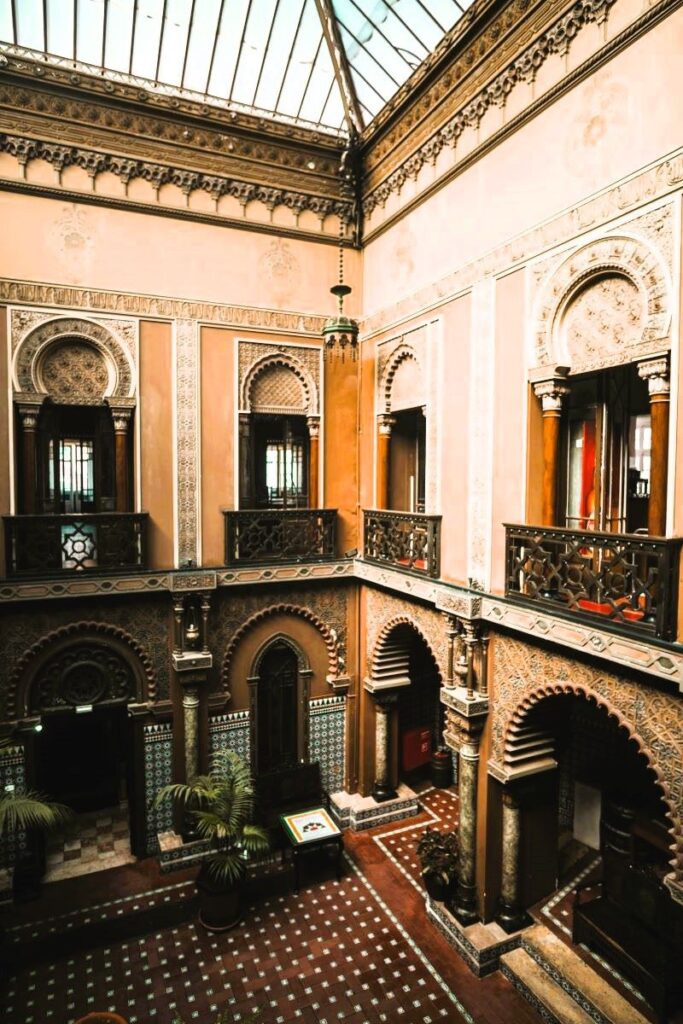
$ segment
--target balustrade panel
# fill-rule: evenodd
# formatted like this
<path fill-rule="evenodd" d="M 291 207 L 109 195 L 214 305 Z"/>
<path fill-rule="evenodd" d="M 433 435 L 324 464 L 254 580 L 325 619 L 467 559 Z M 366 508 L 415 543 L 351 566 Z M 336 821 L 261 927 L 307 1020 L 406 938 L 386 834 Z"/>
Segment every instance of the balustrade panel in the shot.
<path fill-rule="evenodd" d="M 142 569 L 147 567 L 146 548 L 147 513 L 95 513 L 89 514 L 4 516 L 7 575 L 41 575 L 58 573 Z"/>
<path fill-rule="evenodd" d="M 551 610 L 567 612 L 583 619 L 601 620 L 631 633 L 640 633 L 668 640 L 675 638 L 680 550 L 683 540 L 634 535 L 512 525 L 507 524 L 506 529 L 506 595 Z"/>
<path fill-rule="evenodd" d="M 440 531 L 441 517 L 415 513 L 364 510 L 364 559 L 438 578 L 440 570 Z"/>
<path fill-rule="evenodd" d="M 309 509 L 275 510 L 260 510 L 225 511 L 225 557 L 227 565 L 257 564 L 299 561 L 313 561 L 336 557 L 336 509 Z"/>

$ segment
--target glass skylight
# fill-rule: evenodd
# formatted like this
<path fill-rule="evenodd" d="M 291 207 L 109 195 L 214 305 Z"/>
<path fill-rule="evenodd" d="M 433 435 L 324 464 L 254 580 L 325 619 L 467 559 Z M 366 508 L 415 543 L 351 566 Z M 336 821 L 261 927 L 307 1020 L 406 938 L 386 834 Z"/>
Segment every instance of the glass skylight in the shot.
<path fill-rule="evenodd" d="M 473 0 L 225 0 L 0 0 L 0 49 L 16 46 L 47 60 L 76 67 L 93 74 L 132 82 L 166 94 L 172 93 L 342 133 L 349 127 L 335 68 L 321 20 L 331 8 L 352 80 L 348 85 L 357 99 L 364 125 L 368 124 L 471 5 Z"/>

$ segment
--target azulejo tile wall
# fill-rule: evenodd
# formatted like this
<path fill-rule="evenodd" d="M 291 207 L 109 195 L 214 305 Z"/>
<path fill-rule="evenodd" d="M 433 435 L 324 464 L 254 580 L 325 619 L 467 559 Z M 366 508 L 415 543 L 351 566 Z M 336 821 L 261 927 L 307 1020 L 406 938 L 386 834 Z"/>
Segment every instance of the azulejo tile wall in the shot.
<path fill-rule="evenodd" d="M 334 793 L 344 789 L 345 732 L 346 710 L 346 697 L 338 695 L 311 700 L 309 704 L 309 759 L 320 763 L 323 786 L 328 793 Z"/>
<path fill-rule="evenodd" d="M 4 793 L 13 785 L 17 791 L 23 789 L 26 783 L 24 750 L 21 745 L 11 745 L 0 751 L 0 792 Z M 0 841 L 0 868 L 11 867 L 26 848 L 26 836 L 23 831 L 10 836 L 6 835 Z"/>
<path fill-rule="evenodd" d="M 168 722 L 145 725 L 143 728 L 144 742 L 146 820 L 146 851 L 148 855 L 155 855 L 158 851 L 157 833 L 173 830 L 173 810 L 170 800 L 157 808 L 152 807 L 152 803 L 158 791 L 164 786 L 173 782 L 172 724 Z"/>
<path fill-rule="evenodd" d="M 243 710 L 232 713 L 216 715 L 209 718 L 209 746 L 211 755 L 223 749 L 232 750 L 240 756 L 245 763 L 250 764 L 250 714 L 248 710 Z"/>

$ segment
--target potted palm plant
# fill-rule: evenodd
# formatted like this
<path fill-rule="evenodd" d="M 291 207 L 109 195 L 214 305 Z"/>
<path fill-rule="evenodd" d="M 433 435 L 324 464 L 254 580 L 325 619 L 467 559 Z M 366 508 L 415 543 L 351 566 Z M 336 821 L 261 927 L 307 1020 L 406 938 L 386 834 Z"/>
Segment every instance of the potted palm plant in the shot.
<path fill-rule="evenodd" d="M 212 756 L 208 775 L 198 775 L 188 783 L 177 783 L 162 787 L 155 799 L 156 806 L 168 798 L 185 811 L 194 832 L 199 838 L 210 842 L 212 849 L 202 862 L 197 882 L 200 899 L 200 923 L 209 931 L 222 931 L 233 927 L 240 921 L 242 892 L 249 858 L 267 853 L 269 846 L 266 830 L 253 823 L 254 803 L 254 789 L 250 769 L 234 751 L 222 750 Z"/>
<path fill-rule="evenodd" d="M 444 833 L 428 827 L 417 841 L 417 851 L 421 866 L 422 876 L 429 896 L 435 900 L 443 902 L 452 891 L 457 880 L 459 859 L 459 847 L 457 835 L 453 832 Z"/>
<path fill-rule="evenodd" d="M 60 803 L 50 800 L 36 791 L 7 786 L 0 795 L 0 840 L 6 840 L 19 833 L 24 832 L 35 835 L 49 831 L 67 822 L 74 815 L 70 808 Z M 41 863 L 37 871 L 35 864 L 29 866 L 26 881 L 32 886 L 37 882 L 44 869 L 44 862 L 41 854 Z M 21 875 L 27 873 L 19 863 L 14 870 L 15 892 Z"/>

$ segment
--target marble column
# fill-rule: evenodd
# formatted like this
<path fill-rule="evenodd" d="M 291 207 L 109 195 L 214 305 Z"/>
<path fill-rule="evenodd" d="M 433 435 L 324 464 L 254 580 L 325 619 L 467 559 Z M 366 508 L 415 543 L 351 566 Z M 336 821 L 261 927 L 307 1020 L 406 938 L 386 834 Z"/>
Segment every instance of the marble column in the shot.
<path fill-rule="evenodd" d="M 465 926 L 478 920 L 476 882 L 476 829 L 479 752 L 479 735 L 469 735 L 459 748 L 459 760 L 458 786 L 459 794 L 459 876 L 453 911 L 458 920 Z"/>
<path fill-rule="evenodd" d="M 308 487 L 309 495 L 309 507 L 313 509 L 317 508 L 322 499 L 319 493 L 320 489 L 319 484 L 319 448 L 320 420 L 318 416 L 308 416 L 307 421 L 309 433 L 309 483 Z"/>
<path fill-rule="evenodd" d="M 199 691 L 197 685 L 191 685 L 188 679 L 183 686 L 182 707 L 183 705 L 185 779 L 187 783 L 191 782 L 199 772 Z"/>
<path fill-rule="evenodd" d="M 541 399 L 543 420 L 543 457 L 542 526 L 558 526 L 558 486 L 559 472 L 560 426 L 563 400 L 570 390 L 561 380 L 554 379 L 534 384 L 535 394 Z"/>
<path fill-rule="evenodd" d="M 651 457 L 650 490 L 648 506 L 648 533 L 653 536 L 664 536 L 666 532 L 666 521 L 670 390 L 668 358 L 664 356 L 637 364 L 639 376 L 647 381 L 649 394 L 651 421 Z"/>
<path fill-rule="evenodd" d="M 501 909 L 497 919 L 506 932 L 514 932 L 530 923 L 530 919 L 521 907 L 519 886 L 520 869 L 521 817 L 519 802 L 515 794 L 508 789 L 503 792 L 502 805 L 502 864 L 501 887 Z"/>
<path fill-rule="evenodd" d="M 390 446 L 391 430 L 396 421 L 389 415 L 383 414 L 378 417 L 377 460 L 376 505 L 377 509 L 387 509 L 389 505 L 390 463 Z"/>
<path fill-rule="evenodd" d="M 391 740 L 391 710 L 397 699 L 394 694 L 376 694 L 374 698 L 375 702 L 375 778 L 372 795 L 376 801 L 381 802 L 397 797 L 397 793 L 392 783 Z"/>

